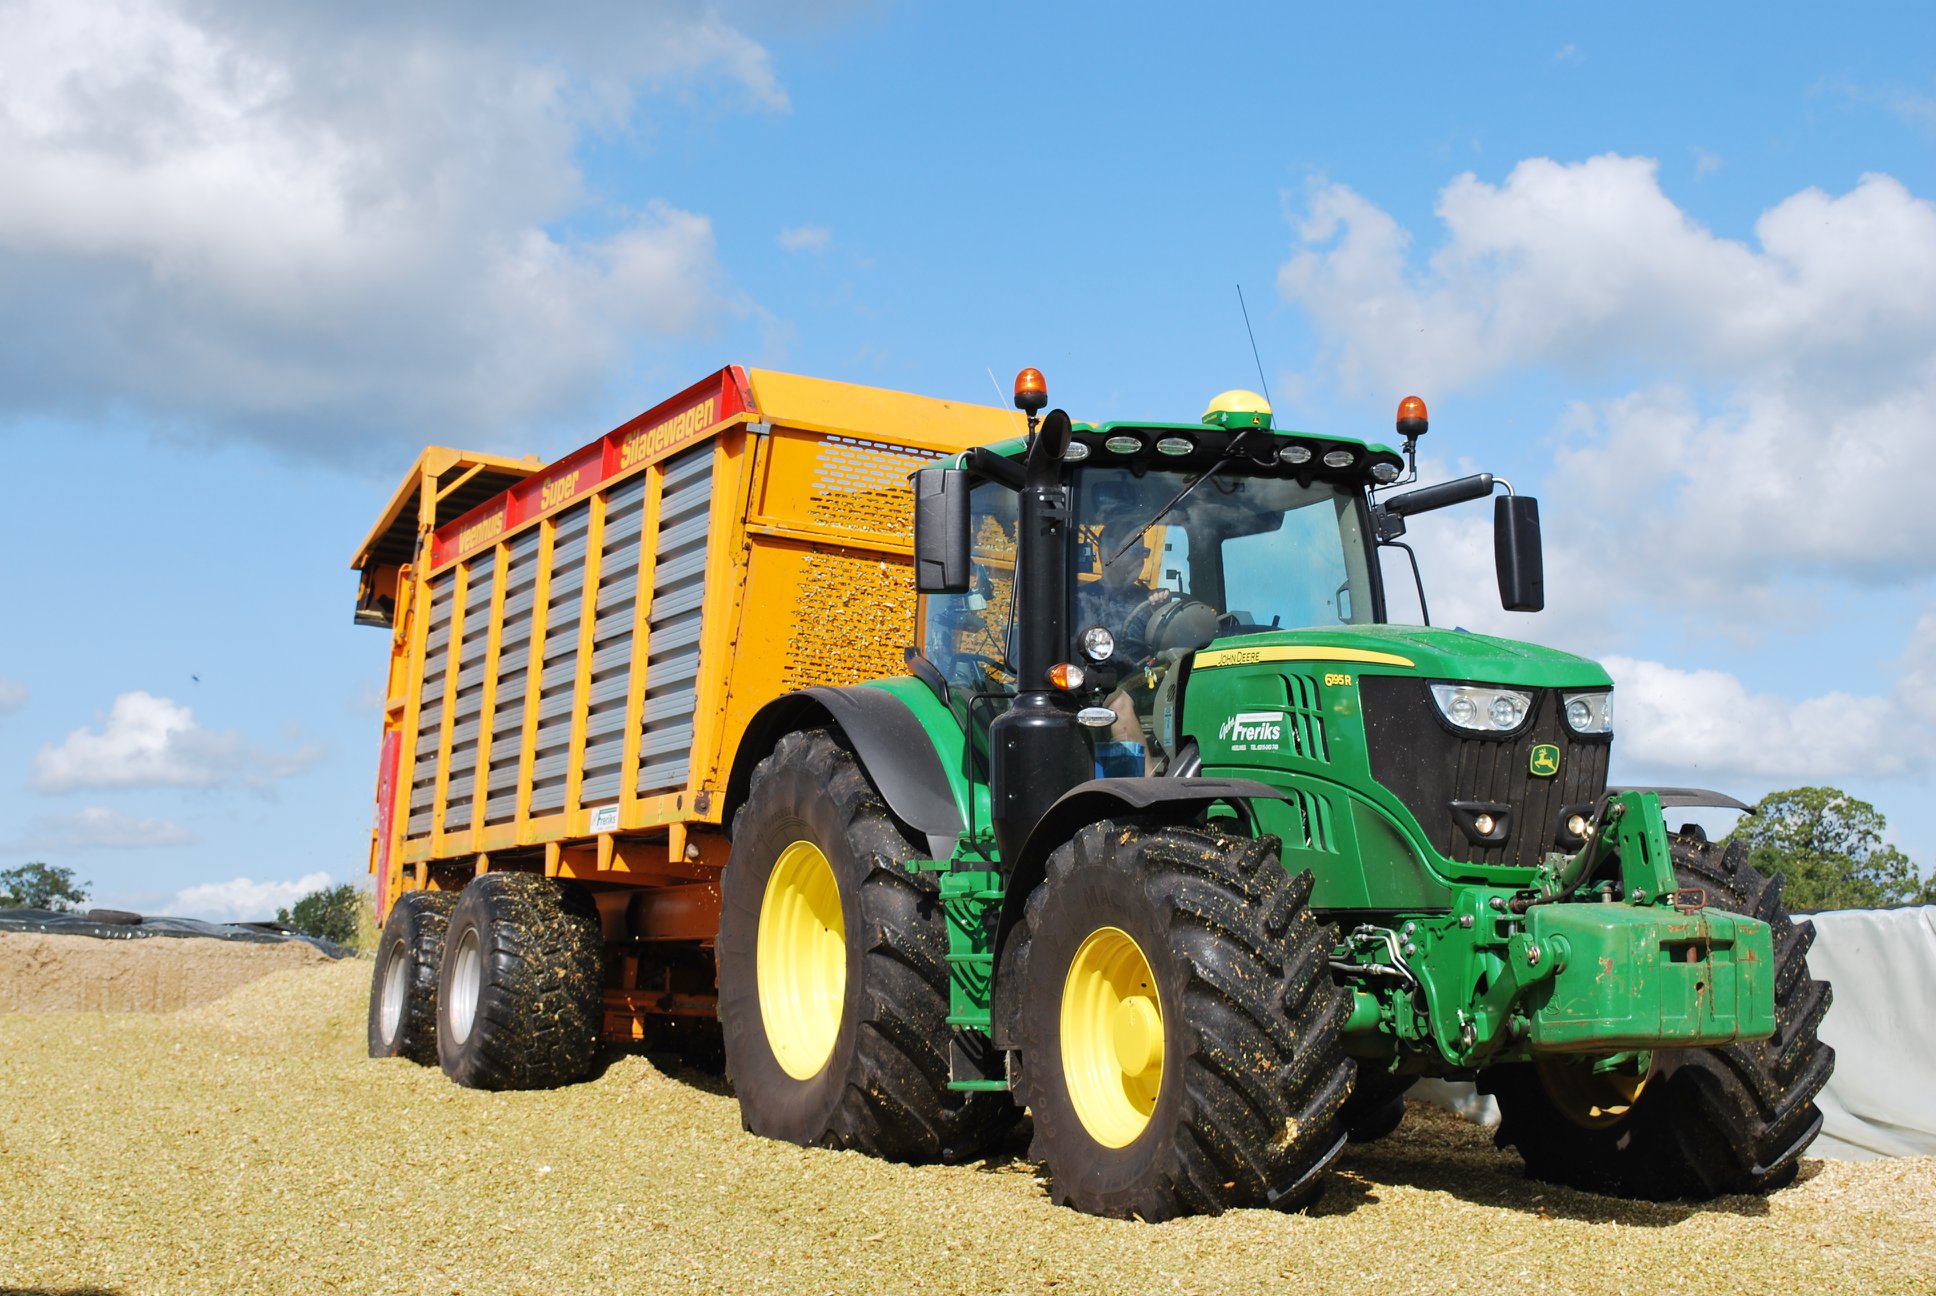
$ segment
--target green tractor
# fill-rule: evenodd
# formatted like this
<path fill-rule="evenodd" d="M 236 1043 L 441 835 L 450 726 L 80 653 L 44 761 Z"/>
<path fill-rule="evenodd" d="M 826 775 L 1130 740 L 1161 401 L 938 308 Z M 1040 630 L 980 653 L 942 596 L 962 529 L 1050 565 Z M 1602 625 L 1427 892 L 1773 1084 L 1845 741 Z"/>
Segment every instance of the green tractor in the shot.
<path fill-rule="evenodd" d="M 1517 1148 L 1533 1177 L 1613 1195 L 1665 1200 L 1771 1190 L 1789 1182 L 1822 1120 L 1813 1102 L 1834 1060 L 1816 1035 L 1830 992 L 1805 966 L 1813 929 L 1791 923 L 1774 880 L 1690 826 L 1670 831 L 1665 808 L 1740 803 L 1699 789 L 1609 789 L 1612 681 L 1596 663 L 1529 644 L 1388 620 L 1379 549 L 1400 548 L 1408 515 L 1494 495 L 1499 596 L 1509 611 L 1544 605 L 1537 503 L 1487 474 L 1413 488 L 1425 406 L 1408 397 L 1396 424 L 1404 448 L 1280 430 L 1254 393 L 1226 392 L 1196 424 L 1071 424 L 1031 369 L 1016 384 L 1029 434 L 916 473 L 915 557 L 922 632 L 905 677 L 793 693 L 765 707 L 744 739 L 727 801 L 733 836 L 717 949 L 725 1057 L 750 1131 L 914 1161 L 972 1155 L 1028 1111 L 1054 1199 L 1090 1213 L 1146 1219 L 1311 1202 L 1345 1143 L 1391 1132 L 1418 1077 L 1471 1078 L 1500 1104 L 1499 1144 Z"/>

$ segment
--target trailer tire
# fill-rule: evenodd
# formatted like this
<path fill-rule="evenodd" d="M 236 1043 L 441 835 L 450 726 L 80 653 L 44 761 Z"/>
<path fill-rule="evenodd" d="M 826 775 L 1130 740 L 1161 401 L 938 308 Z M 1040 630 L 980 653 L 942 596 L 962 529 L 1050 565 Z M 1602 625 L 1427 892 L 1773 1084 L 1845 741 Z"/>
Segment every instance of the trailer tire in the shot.
<path fill-rule="evenodd" d="M 391 908 L 382 931 L 371 988 L 368 1024 L 368 1049 L 370 1057 L 404 1057 L 423 1066 L 437 1063 L 436 1014 L 438 968 L 449 917 L 458 900 L 457 892 L 410 891 L 398 898 Z"/>
<path fill-rule="evenodd" d="M 1480 1074 L 1479 1088 L 1496 1096 L 1502 1113 L 1497 1145 L 1518 1147 L 1529 1177 L 1614 1196 L 1655 1200 L 1696 1199 L 1776 1190 L 1794 1180 L 1801 1155 L 1822 1127 L 1814 1099 L 1832 1072 L 1834 1051 L 1818 1039 L 1818 1028 L 1831 1000 L 1830 986 L 1809 976 L 1805 956 L 1814 939 L 1813 925 L 1793 923 L 1781 902 L 1782 877 L 1767 877 L 1748 864 L 1741 844 L 1713 845 L 1697 834 L 1669 834 L 1678 886 L 1703 889 L 1714 907 L 1769 923 L 1774 946 L 1776 1031 L 1770 1038 L 1715 1047 L 1655 1051 L 1653 1073 L 1627 1113 L 1616 1122 L 1589 1129 L 1570 1117 L 1532 1064 L 1500 1065 Z"/>
<path fill-rule="evenodd" d="M 597 1053 L 602 1005 L 603 944 L 597 909 L 584 888 L 532 873 L 489 873 L 466 886 L 451 914 L 440 964 L 437 1005 L 437 1049 L 442 1068 L 451 1079 L 466 1087 L 499 1090 L 551 1088 L 578 1080 L 587 1072 Z"/>
<path fill-rule="evenodd" d="M 1321 1192 L 1321 1173 L 1346 1144 L 1340 1116 L 1354 1073 L 1340 1041 L 1349 1002 L 1329 974 L 1330 941 L 1308 909 L 1312 874 L 1287 875 L 1279 862 L 1276 839 L 1230 835 L 1207 828 L 1107 820 L 1086 827 L 1051 855 L 1042 889 L 1026 904 L 1013 967 L 1020 975 L 1018 1090 L 1034 1121 L 1033 1157 L 1047 1165 L 1054 1200 L 1090 1214 L 1151 1221 L 1247 1206 L 1301 1207 Z"/>
<path fill-rule="evenodd" d="M 1388 1136 L 1402 1123 L 1406 1113 L 1405 1095 L 1416 1082 L 1417 1076 L 1394 1075 L 1373 1064 L 1359 1062 L 1351 1093 L 1342 1108 L 1341 1118 L 1352 1143 L 1373 1142 Z"/>
<path fill-rule="evenodd" d="M 734 819 L 731 854 L 722 878 L 722 913 L 718 939 L 719 1009 L 727 1071 L 739 1100 L 744 1129 L 801 1145 L 848 1149 L 903 1161 L 953 1160 L 970 1155 L 1011 1124 L 1017 1112 L 1006 1093 L 949 1091 L 949 980 L 946 933 L 934 873 L 909 873 L 904 862 L 924 854 L 894 820 L 853 753 L 825 729 L 786 734 L 753 772 L 746 801 Z"/>

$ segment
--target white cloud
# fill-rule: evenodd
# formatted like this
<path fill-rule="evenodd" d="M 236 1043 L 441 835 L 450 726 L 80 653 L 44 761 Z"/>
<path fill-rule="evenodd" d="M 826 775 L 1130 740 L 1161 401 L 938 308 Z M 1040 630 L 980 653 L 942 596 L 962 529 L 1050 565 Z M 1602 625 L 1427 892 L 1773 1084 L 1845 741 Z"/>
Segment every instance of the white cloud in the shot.
<path fill-rule="evenodd" d="M 26 686 L 18 681 L 5 677 L 0 677 L 0 714 L 17 711 L 25 707 L 30 697 L 29 691 Z"/>
<path fill-rule="evenodd" d="M 1499 186 L 1461 175 L 1438 195 L 1445 240 L 1419 265 L 1409 231 L 1344 185 L 1316 188 L 1278 281 L 1282 294 L 1306 309 L 1325 340 L 1320 366 L 1350 392 L 1457 391 L 1531 369 L 1555 369 L 1581 385 L 1652 375 L 1644 387 L 1579 402 L 1556 427 L 1561 444 L 1547 496 L 1566 505 L 1567 531 L 1550 564 L 1559 578 L 1580 577 L 1598 602 L 1637 597 L 1768 609 L 1772 588 L 1800 573 L 1871 582 L 1916 582 L 1927 572 L 1936 526 L 1896 431 L 1917 428 L 1936 399 L 1936 207 L 1887 176 L 1869 175 L 1840 197 L 1810 188 L 1776 203 L 1755 223 L 1756 246 L 1715 236 L 1662 193 L 1652 160 L 1606 155 L 1568 166 L 1541 158 L 1520 163 Z"/>
<path fill-rule="evenodd" d="M 70 814 L 37 816 L 30 821 L 27 846 L 32 849 L 78 850 L 95 849 L 135 849 L 189 844 L 195 837 L 185 828 L 168 820 L 137 817 L 107 807 L 91 806 Z"/>
<path fill-rule="evenodd" d="M 272 920 L 278 909 L 291 907 L 302 896 L 331 884 L 331 874 L 315 871 L 292 881 L 258 881 L 245 877 L 188 887 L 179 892 L 161 908 L 160 912 L 169 916 L 198 918 L 219 922 Z"/>
<path fill-rule="evenodd" d="M 1905 725 L 1901 707 L 1890 697 L 1834 691 L 1798 701 L 1749 690 L 1732 674 L 1712 669 L 1683 670 L 1655 662 L 1615 656 L 1603 661 L 1616 683 L 1618 755 L 1623 764 L 1709 775 L 1724 774 L 1781 785 L 1830 784 L 1852 778 L 1899 775 L 1925 767 L 1931 758 L 1933 731 Z"/>
<path fill-rule="evenodd" d="M 346 454 L 375 436 L 420 437 L 423 426 L 463 426 L 483 438 L 559 409 L 621 364 L 640 334 L 687 332 L 713 311 L 741 308 L 723 286 L 709 218 L 657 201 L 625 213 L 592 208 L 573 157 L 585 133 L 649 130 L 639 104 L 657 90 L 701 87 L 737 106 L 785 108 L 765 50 L 695 0 L 634 7 L 611 0 L 563 11 L 512 5 L 260 6 L 233 0 L 20 0 L 9 5 L 0 62 L 0 390 L 0 414 L 134 407 L 168 423 L 266 439 L 309 454 Z M 587 217 L 599 233 L 554 233 Z"/>
<path fill-rule="evenodd" d="M 34 758 L 32 783 L 40 791 L 164 786 L 209 788 L 237 784 L 261 787 L 304 770 L 322 754 L 312 746 L 284 753 L 250 744 L 237 731 L 211 732 L 198 726 L 189 707 L 138 691 L 117 696 L 99 730 L 77 728 L 61 744 L 45 746 Z"/>
<path fill-rule="evenodd" d="M 804 251 L 817 253 L 825 251 L 830 243 L 832 235 L 829 227 L 808 225 L 782 229 L 776 240 L 782 248 L 790 252 Z"/>
<path fill-rule="evenodd" d="M 1463 174 L 1441 191 L 1436 208 L 1447 237 L 1420 273 L 1409 264 L 1410 236 L 1384 213 L 1341 184 L 1315 190 L 1293 254 L 1279 272 L 1280 291 L 1312 314 L 1350 387 L 1381 392 L 1406 387 L 1446 390 L 1471 386 L 1505 369 L 1550 364 L 1581 372 L 1618 372 L 1640 359 L 1669 372 L 1730 381 L 1801 367 L 1822 380 L 1829 363 L 1854 363 L 1850 384 L 1859 389 L 1909 358 L 1927 359 L 1936 322 L 1936 209 L 1887 176 L 1869 175 L 1841 198 L 1808 189 L 1766 211 L 1755 226 L 1760 251 L 1705 230 L 1661 192 L 1653 160 L 1607 155 L 1569 166 L 1541 158 L 1524 161 L 1497 187 Z"/>

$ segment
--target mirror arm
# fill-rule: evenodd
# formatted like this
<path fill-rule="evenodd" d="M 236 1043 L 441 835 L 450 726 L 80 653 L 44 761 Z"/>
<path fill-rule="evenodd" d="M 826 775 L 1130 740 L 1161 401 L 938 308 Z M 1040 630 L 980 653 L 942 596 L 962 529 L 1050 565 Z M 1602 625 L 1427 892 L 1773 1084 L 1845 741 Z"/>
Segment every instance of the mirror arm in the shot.
<path fill-rule="evenodd" d="M 983 446 L 975 446 L 968 451 L 964 466 L 982 478 L 1018 492 L 1025 485 L 1026 475 L 1024 468 L 1013 459 L 996 453 Z"/>

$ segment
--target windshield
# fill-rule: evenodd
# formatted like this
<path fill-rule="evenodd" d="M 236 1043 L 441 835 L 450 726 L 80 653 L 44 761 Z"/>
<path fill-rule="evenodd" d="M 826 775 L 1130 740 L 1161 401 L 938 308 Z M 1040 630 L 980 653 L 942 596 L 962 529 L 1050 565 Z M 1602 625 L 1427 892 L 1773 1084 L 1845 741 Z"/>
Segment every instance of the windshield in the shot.
<path fill-rule="evenodd" d="M 1175 473 L 1150 472 L 1138 477 L 1128 468 L 1092 467 L 1077 473 L 1077 629 L 1102 624 L 1135 657 L 1160 657 L 1202 646 L 1214 637 L 1274 628 L 1331 627 L 1375 620 L 1370 570 L 1356 491 L 1330 482 L 1215 473 L 1137 539 L 1135 530 L 1174 496 L 1186 479 Z"/>
<path fill-rule="evenodd" d="M 1139 476 L 1128 466 L 1088 466 L 1074 473 L 1074 631 L 1101 624 L 1116 638 L 1123 663 L 1168 661 L 1217 637 L 1261 630 L 1367 623 L 1376 617 L 1357 492 L 1350 486 L 1230 472 L 1213 474 L 1112 562 L 1106 561 L 1190 479 L 1182 472 L 1147 471 Z M 968 693 L 1009 691 L 1013 686 L 1012 646 L 1018 500 L 1014 490 L 984 481 L 971 492 L 972 586 L 964 594 L 925 597 L 923 652 L 951 685 Z"/>

